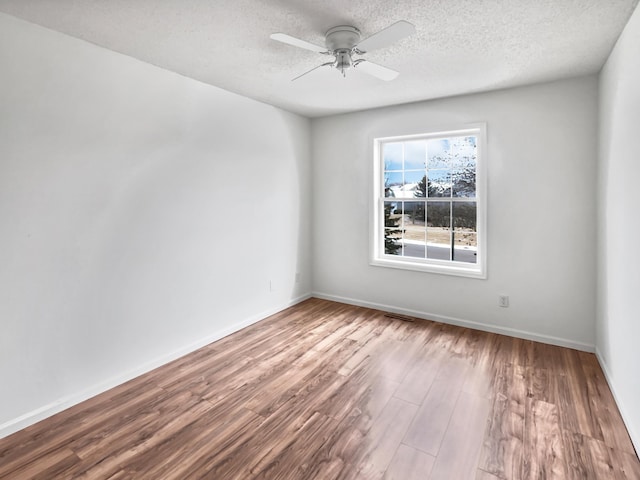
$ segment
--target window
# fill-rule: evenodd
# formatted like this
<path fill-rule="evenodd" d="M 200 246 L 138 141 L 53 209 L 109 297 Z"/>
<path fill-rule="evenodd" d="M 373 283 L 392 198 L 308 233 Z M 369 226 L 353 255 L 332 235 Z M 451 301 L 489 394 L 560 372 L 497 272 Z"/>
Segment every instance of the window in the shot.
<path fill-rule="evenodd" d="M 376 265 L 481 278 L 485 278 L 484 177 L 484 126 L 469 129 L 400 137 L 379 138 L 374 141 L 374 201 L 371 264 Z"/>

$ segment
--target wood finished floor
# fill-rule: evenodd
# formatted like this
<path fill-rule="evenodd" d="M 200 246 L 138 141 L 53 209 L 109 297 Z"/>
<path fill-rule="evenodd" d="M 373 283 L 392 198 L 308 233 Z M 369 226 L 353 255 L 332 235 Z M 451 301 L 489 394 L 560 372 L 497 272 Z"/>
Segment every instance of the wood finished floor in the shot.
<path fill-rule="evenodd" d="M 400 479 L 492 480 L 506 479 L 640 479 L 640 465 L 596 358 L 588 353 L 426 321 L 409 322 L 387 317 L 379 311 L 311 299 L 4 439 L 0 440 L 0 478 L 18 479 L 238 479 Z"/>

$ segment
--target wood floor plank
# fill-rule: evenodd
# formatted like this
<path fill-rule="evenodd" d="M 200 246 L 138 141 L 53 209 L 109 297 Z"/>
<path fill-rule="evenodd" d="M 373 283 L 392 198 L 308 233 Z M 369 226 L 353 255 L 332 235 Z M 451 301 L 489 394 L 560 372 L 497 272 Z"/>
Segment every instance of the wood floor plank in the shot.
<path fill-rule="evenodd" d="M 524 417 L 510 409 L 507 397 L 499 393 L 495 398 L 489 415 L 487 429 L 480 457 L 479 466 L 485 471 L 504 479 L 521 477 L 523 463 Z"/>
<path fill-rule="evenodd" d="M 337 420 L 341 420 L 351 413 L 356 408 L 360 409 L 371 421 L 375 419 L 399 386 L 398 382 L 376 375 L 377 367 L 370 359 L 360 363 L 356 369 L 346 376 L 341 375 L 333 382 L 339 388 L 332 390 L 325 402 L 318 406 L 319 410 Z"/>
<path fill-rule="evenodd" d="M 462 386 L 468 366 L 463 360 L 454 357 L 448 359 L 442 364 L 437 377 L 434 381 L 425 399 L 420 407 L 412 424 L 405 435 L 403 443 L 420 450 L 433 456 L 437 456 Z"/>
<path fill-rule="evenodd" d="M 628 478 L 625 474 L 624 469 L 618 459 L 613 457 L 613 449 L 608 448 L 603 442 L 583 436 L 583 438 L 577 442 L 575 438 L 570 440 L 571 444 L 583 446 L 590 459 L 590 463 L 593 468 L 593 474 L 603 478 L 612 478 L 621 479 Z M 640 478 L 639 474 L 636 478 Z"/>
<path fill-rule="evenodd" d="M 596 472 L 592 457 L 590 453 L 589 437 L 587 437 L 578 433 L 563 431 L 561 435 L 563 454 L 563 463 L 565 472 L 562 478 L 566 478 L 570 480 L 574 480 L 590 478 L 598 478 Z"/>
<path fill-rule="evenodd" d="M 315 384 L 321 381 L 328 376 L 333 376 L 348 357 L 350 353 L 351 341 L 348 340 L 334 344 L 327 356 L 317 353 L 306 358 L 304 362 L 296 362 L 295 368 L 286 368 L 268 381 L 262 382 L 251 398 L 246 401 L 245 407 L 267 417 L 279 408 L 292 397 L 299 394 L 301 390 L 313 388 Z"/>
<path fill-rule="evenodd" d="M 118 417 L 101 428 L 96 429 L 91 433 L 68 443 L 69 447 L 82 459 L 87 458 L 99 452 L 108 452 L 112 445 L 118 445 L 119 441 L 134 438 L 142 432 L 146 431 L 153 432 L 161 425 L 165 423 L 167 418 L 171 418 L 181 412 L 186 408 L 197 404 L 200 400 L 187 392 L 182 392 L 178 394 L 158 396 L 151 402 L 136 410 L 130 410 L 127 414 Z"/>
<path fill-rule="evenodd" d="M 613 477 L 625 480 L 640 479 L 640 462 L 635 454 L 631 454 L 624 451 L 609 448 L 611 463 L 617 476 Z M 608 465 L 605 472 L 611 471 Z"/>
<path fill-rule="evenodd" d="M 567 459 L 560 424 L 557 406 L 545 402 L 531 399 L 527 403 L 525 423 L 524 459 L 522 479 L 562 479 L 566 478 Z"/>
<path fill-rule="evenodd" d="M 499 477 L 490 473 L 487 472 L 480 469 L 478 469 L 476 473 L 475 480 L 502 480 L 506 477 Z M 508 477 L 515 479 L 520 478 L 518 477 Z"/>
<path fill-rule="evenodd" d="M 628 433 L 625 429 L 613 427 L 622 423 L 622 418 L 613 397 L 601 368 L 597 361 L 595 355 L 584 352 L 578 352 L 581 367 L 585 374 L 586 387 L 589 401 L 591 405 L 598 431 L 602 432 L 602 438 L 605 444 L 611 447 L 628 453 L 634 455 L 635 451 Z"/>
<path fill-rule="evenodd" d="M 156 446 L 153 455 L 140 455 L 124 463 L 128 471 L 136 472 L 137 478 L 182 479 L 191 477 L 204 478 L 207 471 L 215 473 L 215 469 L 228 464 L 242 464 L 244 460 L 238 447 L 251 438 L 264 421 L 262 417 L 246 409 L 225 405 L 224 408 L 213 408 L 194 422 L 189 429 L 184 429 L 176 433 L 173 438 Z"/>
<path fill-rule="evenodd" d="M 549 403 L 557 403 L 556 400 L 553 396 L 553 389 L 551 385 L 551 380 L 549 372 L 546 368 L 539 368 L 535 366 L 527 366 L 524 370 L 524 374 L 526 381 L 526 394 L 527 398 L 531 398 Z"/>
<path fill-rule="evenodd" d="M 603 432 L 593 405 L 589 398 L 588 383 L 578 350 L 568 349 L 562 349 L 562 355 L 565 360 L 566 372 L 571 372 L 571 375 L 565 375 L 567 385 L 569 386 L 571 397 L 575 404 L 574 410 L 576 414 L 575 418 L 578 423 L 578 429 L 572 430 L 599 440 L 604 440 Z"/>
<path fill-rule="evenodd" d="M 366 448 L 363 452 L 363 457 L 358 468 L 359 475 L 368 479 L 373 480 L 382 478 L 393 458 L 394 454 L 400 445 L 402 439 L 417 410 L 417 406 L 396 398 L 391 398 L 373 424 L 367 436 L 368 440 Z"/>
<path fill-rule="evenodd" d="M 9 475 L 13 471 L 39 457 L 68 444 L 76 439 L 89 435 L 94 431 L 109 424 L 112 418 L 124 415 L 129 409 L 135 409 L 166 393 L 157 387 L 150 386 L 146 389 L 132 388 L 131 392 L 126 391 L 112 397 L 108 395 L 100 395 L 99 401 L 89 401 L 86 409 L 79 405 L 41 422 L 21 432 L 0 440 L 0 478 Z M 109 412 L 108 416 L 103 415 L 105 411 Z"/>
<path fill-rule="evenodd" d="M 292 448 L 295 441 L 300 438 L 304 439 L 313 435 L 328 422 L 335 421 L 317 411 L 295 411 L 282 412 L 282 415 L 265 420 L 244 442 L 236 444 L 234 449 L 224 456 L 218 455 L 212 456 L 208 462 L 198 467 L 201 473 L 205 472 L 215 478 L 253 478 L 264 470 L 269 471 L 271 464 L 277 460 L 287 449 Z M 230 457 L 234 461 L 229 461 Z"/>
<path fill-rule="evenodd" d="M 270 457 L 263 457 L 261 464 L 256 465 L 253 469 L 255 479 L 266 480 L 277 478 L 289 479 L 308 478 L 325 478 L 316 475 L 329 475 L 330 470 L 338 471 L 342 469 L 342 462 L 322 464 L 328 471 L 320 472 L 312 460 L 316 451 L 325 443 L 337 427 L 337 422 L 329 417 L 318 414 L 314 418 L 315 422 L 311 423 L 304 429 L 297 433 L 294 440 L 289 446 Z"/>
<path fill-rule="evenodd" d="M 326 479 L 354 479 L 358 471 L 357 464 L 362 455 L 362 447 L 367 441 L 367 435 L 372 423 L 371 416 L 356 407 L 340 421 L 336 429 L 322 446 L 318 448 L 309 461 L 311 466 L 309 478 Z"/>
<path fill-rule="evenodd" d="M 382 376 L 399 383 L 404 380 L 414 359 L 414 353 L 413 349 L 407 346 L 405 342 L 398 340 L 390 340 L 385 348 L 384 353 L 376 355 L 376 359 L 379 364 L 378 373 Z"/>
<path fill-rule="evenodd" d="M 383 335 L 384 331 L 392 324 L 390 323 L 379 324 L 363 338 L 358 343 L 357 351 L 355 351 L 351 358 L 346 362 L 339 372 L 344 375 L 348 375 L 362 363 L 371 359 L 371 355 L 382 345 L 384 344 L 386 339 Z"/>
<path fill-rule="evenodd" d="M 21 467 L 10 472 L 7 478 L 20 479 L 45 479 L 54 478 L 63 470 L 71 465 L 75 465 L 79 460 L 73 451 L 67 448 L 61 448 L 56 450 L 50 451 L 45 454 L 40 456 L 31 462 L 23 465 Z"/>
<path fill-rule="evenodd" d="M 351 480 L 436 478 L 489 480 L 530 479 L 640 479 L 640 465 L 597 359 L 592 354 L 424 320 L 396 318 L 383 312 L 312 298 L 5 438 L 0 440 L 0 480 L 44 479 L 232 479 Z"/>
<path fill-rule="evenodd" d="M 384 480 L 423 480 L 429 477 L 435 461 L 435 457 L 403 444 L 401 444 L 398 448 L 391 462 L 384 475 Z"/>
<path fill-rule="evenodd" d="M 469 368 L 464 382 L 461 388 L 463 392 L 490 399 L 494 398 L 494 392 L 493 387 L 494 376 L 490 370 L 479 365 L 476 365 Z"/>
<path fill-rule="evenodd" d="M 434 350 L 423 347 L 413 363 L 410 367 L 405 377 L 394 393 L 395 397 L 420 406 L 430 389 L 439 371 L 444 354 L 438 350 Z"/>
<path fill-rule="evenodd" d="M 179 432 L 186 429 L 188 430 L 197 419 L 211 409 L 212 405 L 207 402 L 201 401 L 184 410 L 176 412 L 170 419 L 153 428 L 148 431 L 144 430 L 138 433 L 135 437 L 128 439 L 126 443 L 119 442 L 110 446 L 108 450 L 102 450 L 98 454 L 82 459 L 79 469 L 75 469 L 73 478 L 86 479 L 105 478 L 118 472 L 124 464 L 130 462 L 137 457 L 145 457 L 148 453 L 175 436 Z"/>
<path fill-rule="evenodd" d="M 315 384 L 315 388 L 309 388 L 308 384 L 268 416 L 260 426 L 254 431 L 252 436 L 237 446 L 241 451 L 244 462 L 231 463 L 214 459 L 203 468 L 210 469 L 222 478 L 247 478 L 266 468 L 270 461 L 282 454 L 285 449 L 289 448 L 302 432 L 313 431 L 317 422 L 331 423 L 334 419 L 319 412 L 319 407 L 325 403 L 345 381 L 343 377 L 336 373 L 328 370 L 321 374 L 338 381 L 329 382 L 325 381 Z M 232 451 L 230 455 L 237 455 Z"/>
<path fill-rule="evenodd" d="M 429 479 L 434 480 L 442 480 L 472 478 L 476 472 L 490 408 L 490 402 L 488 398 L 467 393 L 462 391 L 459 396 L 448 427 L 445 434 Z"/>

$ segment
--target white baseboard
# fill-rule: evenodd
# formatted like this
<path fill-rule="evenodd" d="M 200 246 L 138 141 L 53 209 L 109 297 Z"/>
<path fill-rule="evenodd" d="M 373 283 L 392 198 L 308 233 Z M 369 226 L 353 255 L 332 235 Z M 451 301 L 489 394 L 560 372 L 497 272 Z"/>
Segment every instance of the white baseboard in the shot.
<path fill-rule="evenodd" d="M 629 420 L 630 418 L 628 415 L 621 398 L 616 392 L 610 371 L 608 366 L 597 347 L 595 348 L 595 354 L 602 369 L 609 387 L 619 410 L 628 432 L 632 443 L 636 451 L 636 455 L 640 457 L 640 432 L 635 432 Z"/>
<path fill-rule="evenodd" d="M 313 292 L 312 296 L 317 298 L 380 310 L 439 322 L 494 333 L 535 341 L 548 344 L 566 347 L 591 353 L 595 352 L 595 346 L 590 344 L 579 342 L 572 340 L 515 329 L 492 324 L 488 324 L 425 312 L 408 309 L 395 306 L 365 301 L 317 292 Z"/>
<path fill-rule="evenodd" d="M 89 387 L 83 390 L 64 397 L 19 416 L 0 425 L 0 439 L 7 436 L 86 400 L 172 361 L 255 323 L 283 310 L 310 298 L 310 293 L 291 300 L 287 303 L 253 316 L 226 328 L 215 332 L 199 340 L 160 357 L 154 359 L 133 369 Z"/>

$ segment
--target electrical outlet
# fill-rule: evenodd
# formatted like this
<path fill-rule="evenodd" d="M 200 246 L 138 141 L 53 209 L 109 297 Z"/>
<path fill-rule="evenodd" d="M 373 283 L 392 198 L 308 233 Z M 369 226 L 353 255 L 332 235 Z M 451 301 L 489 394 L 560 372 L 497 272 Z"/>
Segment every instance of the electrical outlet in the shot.
<path fill-rule="evenodd" d="M 509 307 L 509 296 L 505 295 L 500 295 L 499 298 L 498 305 L 501 307 L 505 307 L 503 308 Z"/>

